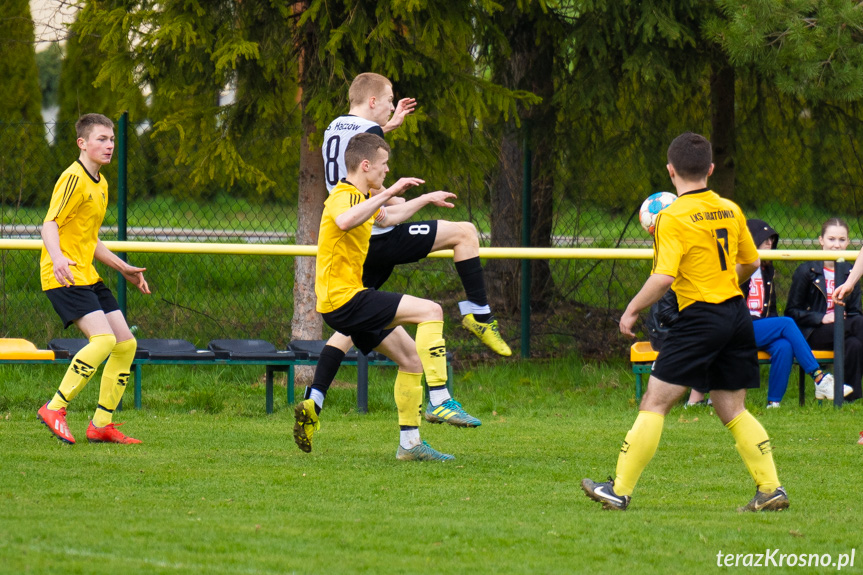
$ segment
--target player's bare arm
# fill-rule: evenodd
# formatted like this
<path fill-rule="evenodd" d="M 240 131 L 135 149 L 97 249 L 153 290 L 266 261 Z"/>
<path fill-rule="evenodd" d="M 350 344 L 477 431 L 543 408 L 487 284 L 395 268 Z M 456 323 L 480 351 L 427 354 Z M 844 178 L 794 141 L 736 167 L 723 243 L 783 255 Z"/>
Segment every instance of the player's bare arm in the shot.
<path fill-rule="evenodd" d="M 411 187 L 425 183 L 424 180 L 417 178 L 402 178 L 393 185 L 396 186 L 404 186 L 400 193 L 402 193 Z M 402 204 L 407 200 L 400 196 L 392 196 L 384 205 L 388 206 Z M 380 189 L 373 189 L 369 190 L 370 195 L 376 195 L 387 188 Z"/>
<path fill-rule="evenodd" d="M 444 191 L 437 191 L 425 194 L 399 205 L 387 207 L 385 216 L 381 220 L 379 224 L 383 226 L 397 225 L 407 220 L 424 207 L 430 204 L 440 207 L 452 208 L 455 206 L 448 200 L 456 197 L 455 194 Z"/>
<path fill-rule="evenodd" d="M 54 221 L 44 222 L 41 232 L 41 234 L 46 250 L 51 258 L 52 262 L 54 276 L 63 287 L 74 285 L 74 279 L 71 271 L 68 267 L 77 265 L 77 263 L 67 258 L 62 252 L 60 245 L 58 224 Z"/>
<path fill-rule="evenodd" d="M 416 107 L 416 100 L 413 98 L 404 98 L 399 101 L 393 115 L 387 123 L 382 128 L 385 133 L 395 130 L 402 124 L 406 116 L 414 111 Z"/>
<path fill-rule="evenodd" d="M 147 294 L 151 293 L 143 274 L 146 268 L 132 266 L 117 256 L 104 245 L 101 240 L 98 239 L 94 256 L 97 260 L 121 273 L 125 279 L 139 289 L 140 293 Z"/>
<path fill-rule="evenodd" d="M 673 283 L 674 277 L 662 274 L 653 274 L 648 278 L 640 291 L 631 301 L 627 307 L 619 323 L 619 327 L 622 334 L 632 337 L 637 337 L 633 330 L 633 328 L 638 318 L 639 313 L 661 299 Z"/>
<path fill-rule="evenodd" d="M 863 255 L 858 255 L 858 256 L 845 282 L 833 290 L 832 298 L 835 304 L 844 305 L 844 298 L 850 295 L 857 283 L 863 275 Z"/>
<path fill-rule="evenodd" d="M 424 183 L 424 181 L 418 178 L 401 178 L 394 185 L 375 194 L 370 194 L 369 200 L 360 203 L 347 210 L 335 218 L 336 225 L 343 231 L 348 231 L 364 223 L 378 211 L 390 198 L 404 193 L 407 189 Z"/>

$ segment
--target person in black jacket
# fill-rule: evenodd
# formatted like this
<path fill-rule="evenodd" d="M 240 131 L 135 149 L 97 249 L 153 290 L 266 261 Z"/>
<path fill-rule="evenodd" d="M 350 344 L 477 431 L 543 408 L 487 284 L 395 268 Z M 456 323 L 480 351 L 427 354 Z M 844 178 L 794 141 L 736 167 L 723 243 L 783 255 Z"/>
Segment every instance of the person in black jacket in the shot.
<path fill-rule="evenodd" d="M 815 398 L 833 400 L 833 376 L 821 370 L 819 364 L 813 355 L 810 347 L 794 320 L 788 317 L 779 317 L 776 300 L 775 271 L 772 262 L 762 260 L 760 268 L 740 287 L 747 296 L 747 306 L 752 317 L 756 343 L 759 350 L 770 354 L 771 364 L 768 380 L 767 408 L 778 408 L 784 396 L 795 359 L 815 381 Z M 748 219 L 747 226 L 759 251 L 776 249 L 779 237 L 777 232 L 762 219 Z M 686 407 L 704 402 L 704 393 L 693 389 Z M 852 392 L 851 387 L 845 385 L 845 396 Z"/>
<path fill-rule="evenodd" d="M 832 350 L 834 345 L 834 302 L 832 297 L 835 286 L 843 286 L 848 276 L 847 266 L 836 267 L 833 261 L 816 261 L 802 263 L 794 273 L 785 313 L 797 323 L 812 349 L 823 350 Z M 844 297 L 845 323 L 845 381 L 854 389 L 845 399 L 850 401 L 862 398 L 861 381 L 863 377 L 863 311 L 861 307 L 861 289 L 856 284 L 850 294 Z M 831 218 L 823 224 L 819 240 L 822 250 L 847 250 L 849 245 L 849 229 L 847 223 L 839 218 Z"/>

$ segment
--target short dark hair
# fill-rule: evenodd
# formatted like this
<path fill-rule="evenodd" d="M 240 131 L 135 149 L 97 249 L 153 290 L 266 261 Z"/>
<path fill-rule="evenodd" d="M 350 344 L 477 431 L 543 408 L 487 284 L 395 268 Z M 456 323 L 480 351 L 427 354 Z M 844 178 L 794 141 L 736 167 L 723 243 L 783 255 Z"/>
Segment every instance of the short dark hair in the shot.
<path fill-rule="evenodd" d="M 709 141 L 703 136 L 688 131 L 676 137 L 669 146 L 667 153 L 668 162 L 673 166 L 676 173 L 685 180 L 695 180 L 704 178 L 708 176 L 712 162 L 712 147 Z"/>
<path fill-rule="evenodd" d="M 846 221 L 841 218 L 836 217 L 826 220 L 822 225 L 820 237 L 824 236 L 828 227 L 834 226 L 841 227 L 845 228 L 847 234 L 850 230 L 850 229 Z"/>
<path fill-rule="evenodd" d="M 75 126 L 76 130 L 77 138 L 87 139 L 95 126 L 98 125 L 113 129 L 114 125 L 112 121 L 107 117 L 101 114 L 89 113 L 81 116 L 77 121 Z"/>
<path fill-rule="evenodd" d="M 371 133 L 363 133 L 355 136 L 351 139 L 345 151 L 345 165 L 346 169 L 349 173 L 355 171 L 364 160 L 374 160 L 378 149 L 382 149 L 388 153 L 390 152 L 390 147 L 383 138 Z"/>

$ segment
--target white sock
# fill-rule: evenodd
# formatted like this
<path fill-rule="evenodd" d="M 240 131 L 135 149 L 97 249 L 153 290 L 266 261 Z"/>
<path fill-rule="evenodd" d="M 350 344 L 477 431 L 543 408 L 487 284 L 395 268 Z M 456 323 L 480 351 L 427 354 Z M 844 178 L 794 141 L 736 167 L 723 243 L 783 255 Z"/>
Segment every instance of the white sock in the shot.
<path fill-rule="evenodd" d="M 311 390 L 310 397 L 318 407 L 322 409 L 325 398 L 325 396 L 320 390 L 312 388 Z"/>
<path fill-rule="evenodd" d="M 400 430 L 400 446 L 405 449 L 410 449 L 420 444 L 421 442 L 420 436 L 418 428 L 412 428 L 410 429 Z"/>
<path fill-rule="evenodd" d="M 462 316 L 470 314 L 491 314 L 490 306 L 488 305 L 481 306 L 472 302 L 468 301 L 462 301 L 458 303 L 459 309 Z"/>
<path fill-rule="evenodd" d="M 446 401 L 451 398 L 449 391 L 446 387 L 439 389 L 429 389 L 429 395 L 430 403 L 435 407 L 439 406 Z"/>

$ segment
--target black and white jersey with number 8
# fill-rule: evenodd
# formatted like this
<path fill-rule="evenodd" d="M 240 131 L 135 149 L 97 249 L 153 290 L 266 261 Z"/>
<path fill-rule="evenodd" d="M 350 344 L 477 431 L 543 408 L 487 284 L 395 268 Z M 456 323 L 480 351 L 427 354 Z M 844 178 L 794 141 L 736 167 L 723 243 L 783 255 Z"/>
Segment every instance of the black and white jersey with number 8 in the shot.
<path fill-rule="evenodd" d="M 344 152 L 351 138 L 357 134 L 369 132 L 384 137 L 383 129 L 375 122 L 354 115 L 345 115 L 337 118 L 325 130 L 322 152 L 325 169 L 325 177 L 328 193 L 332 190 L 342 178 L 346 177 L 346 170 L 344 158 Z"/>

